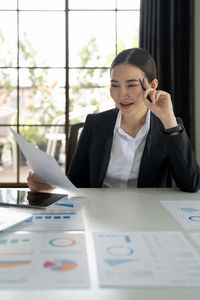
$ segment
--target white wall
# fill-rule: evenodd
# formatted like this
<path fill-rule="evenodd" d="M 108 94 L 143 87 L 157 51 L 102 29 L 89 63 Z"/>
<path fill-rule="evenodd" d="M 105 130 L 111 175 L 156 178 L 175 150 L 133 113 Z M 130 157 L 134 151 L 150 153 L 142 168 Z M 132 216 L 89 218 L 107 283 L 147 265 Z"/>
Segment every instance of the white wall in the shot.
<path fill-rule="evenodd" d="M 199 163 L 200 163 L 200 2 L 199 0 L 195 0 L 195 33 L 194 37 L 195 41 L 195 50 L 194 54 L 195 60 L 195 117 L 195 129 L 196 133 L 195 137 L 196 141 L 195 147 L 196 157 Z"/>

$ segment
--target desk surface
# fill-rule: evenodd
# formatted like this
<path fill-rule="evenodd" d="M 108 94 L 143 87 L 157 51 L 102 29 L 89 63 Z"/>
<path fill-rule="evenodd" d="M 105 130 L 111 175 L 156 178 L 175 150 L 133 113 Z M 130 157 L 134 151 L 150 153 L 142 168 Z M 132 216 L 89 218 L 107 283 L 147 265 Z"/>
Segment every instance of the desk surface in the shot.
<path fill-rule="evenodd" d="M 88 197 L 81 200 L 83 213 L 85 222 L 85 230 L 87 242 L 88 261 L 89 265 L 91 287 L 88 289 L 50 289 L 46 290 L 42 289 L 34 290 L 0 290 L 0 298 L 4 300 L 23 300 L 27 299 L 32 300 L 43 298 L 49 300 L 61 299 L 101 300 L 127 300 L 132 299 L 147 300 L 169 300 L 200 299 L 200 288 L 107 288 L 100 288 L 98 282 L 95 255 L 92 240 L 92 232 L 108 232 L 131 231 L 181 231 L 200 255 L 200 249 L 189 237 L 186 230 L 170 215 L 164 207 L 160 205 L 160 200 L 200 200 L 200 192 L 192 194 L 170 189 L 81 189 Z"/>

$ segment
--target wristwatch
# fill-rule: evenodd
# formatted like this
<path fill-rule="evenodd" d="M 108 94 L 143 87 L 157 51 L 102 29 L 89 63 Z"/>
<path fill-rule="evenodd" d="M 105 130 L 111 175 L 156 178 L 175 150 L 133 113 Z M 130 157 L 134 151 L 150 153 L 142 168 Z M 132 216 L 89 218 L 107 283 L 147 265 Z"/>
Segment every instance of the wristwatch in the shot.
<path fill-rule="evenodd" d="M 183 124 L 178 124 L 178 126 L 171 128 L 163 130 L 163 133 L 169 135 L 176 132 L 180 132 L 181 133 L 182 132 L 184 128 Z"/>

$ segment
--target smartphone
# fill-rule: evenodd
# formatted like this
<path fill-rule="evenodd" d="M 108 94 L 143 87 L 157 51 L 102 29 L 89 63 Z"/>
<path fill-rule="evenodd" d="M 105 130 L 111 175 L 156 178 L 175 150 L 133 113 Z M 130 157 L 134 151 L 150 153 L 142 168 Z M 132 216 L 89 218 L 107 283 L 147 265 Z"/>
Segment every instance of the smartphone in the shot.
<path fill-rule="evenodd" d="M 44 209 L 55 202 L 65 197 L 67 197 L 67 195 L 61 194 L 57 194 L 45 192 L 34 192 L 25 190 L 21 190 L 16 188 L 1 188 L 0 191 L 0 206 L 12 207 L 33 208 Z"/>
<path fill-rule="evenodd" d="M 143 84 L 140 78 L 139 80 L 140 84 L 143 90 L 146 91 L 146 89 Z M 152 101 L 149 95 L 147 95 L 147 98 L 151 103 Z"/>

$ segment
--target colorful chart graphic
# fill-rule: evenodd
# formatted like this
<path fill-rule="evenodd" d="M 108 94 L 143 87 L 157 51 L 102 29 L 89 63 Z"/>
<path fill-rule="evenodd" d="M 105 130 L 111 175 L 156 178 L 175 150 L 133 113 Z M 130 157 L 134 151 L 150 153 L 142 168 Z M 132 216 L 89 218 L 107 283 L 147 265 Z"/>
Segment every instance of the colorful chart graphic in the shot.
<path fill-rule="evenodd" d="M 64 220 L 69 220 L 71 217 L 72 216 L 76 214 L 75 212 L 63 212 L 65 213 L 57 212 L 52 212 L 48 213 L 38 213 L 34 214 L 34 216 L 30 219 L 26 219 L 28 220 L 24 221 L 30 223 L 36 221 L 41 221 Z"/>
<path fill-rule="evenodd" d="M 200 216 L 190 216 L 188 219 L 193 222 L 200 222 Z"/>
<path fill-rule="evenodd" d="M 0 246 L 3 245 L 14 245 L 23 243 L 23 245 L 28 242 L 30 242 L 30 239 L 9 239 L 11 240 L 5 239 L 0 239 Z"/>
<path fill-rule="evenodd" d="M 104 261 L 110 266 L 115 266 L 121 264 L 127 263 L 135 261 L 135 259 L 105 259 Z"/>
<path fill-rule="evenodd" d="M 115 256 L 128 256 L 132 254 L 133 254 L 134 250 L 131 248 L 127 246 L 119 245 L 121 246 L 114 246 L 107 248 L 107 251 L 110 255 Z"/>
<path fill-rule="evenodd" d="M 127 235 L 123 237 L 126 239 L 124 240 L 128 243 L 131 243 L 131 240 L 129 236 Z"/>
<path fill-rule="evenodd" d="M 66 238 L 65 237 L 61 238 L 58 238 L 50 240 L 49 243 L 51 246 L 58 247 L 65 247 L 63 248 L 73 246 L 76 242 L 76 241 L 70 238 Z"/>
<path fill-rule="evenodd" d="M 0 269 L 6 268 L 10 268 L 14 267 L 23 266 L 31 263 L 31 261 L 0 261 Z"/>
<path fill-rule="evenodd" d="M 74 269 L 77 268 L 78 264 L 75 262 L 71 260 L 68 260 L 65 259 L 61 260 L 47 261 L 43 264 L 44 268 L 47 268 L 54 271 L 69 271 Z"/>
<path fill-rule="evenodd" d="M 33 250 L 31 246 L 31 240 L 28 238 L 14 238 L 8 239 L 4 238 L 6 239 L 0 239 L 0 253 L 1 257 L 3 255 L 29 255 L 33 253 Z"/>
<path fill-rule="evenodd" d="M 198 209 L 191 207 L 185 207 L 180 209 L 183 210 L 181 211 L 192 213 L 190 212 L 195 212 L 200 211 Z"/>
<path fill-rule="evenodd" d="M 62 206 L 74 208 L 74 204 L 72 203 L 56 203 L 57 206 Z"/>

